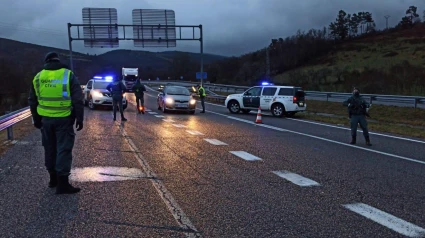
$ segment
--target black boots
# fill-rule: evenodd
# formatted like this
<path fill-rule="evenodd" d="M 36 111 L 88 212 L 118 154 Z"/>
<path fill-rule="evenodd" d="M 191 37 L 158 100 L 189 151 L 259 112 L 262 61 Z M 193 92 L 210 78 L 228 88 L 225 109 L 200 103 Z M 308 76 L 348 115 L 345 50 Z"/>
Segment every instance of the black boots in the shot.
<path fill-rule="evenodd" d="M 58 176 L 58 185 L 56 189 L 56 194 L 72 194 L 77 193 L 82 189 L 74 187 L 73 186 L 69 184 L 68 178 L 67 174 L 66 176 Z"/>
<path fill-rule="evenodd" d="M 370 142 L 370 138 L 369 137 L 365 137 L 366 145 L 371 146 L 372 144 Z M 353 137 L 352 135 L 352 139 L 350 143 L 351 144 L 356 144 L 356 137 L 355 136 Z"/>
<path fill-rule="evenodd" d="M 49 188 L 53 188 L 57 186 L 58 182 L 57 174 L 56 171 L 49 171 L 50 179 L 48 186 Z"/>
<path fill-rule="evenodd" d="M 370 142 L 370 138 L 369 137 L 365 137 L 366 143 L 366 145 L 371 146 L 372 144 Z"/>

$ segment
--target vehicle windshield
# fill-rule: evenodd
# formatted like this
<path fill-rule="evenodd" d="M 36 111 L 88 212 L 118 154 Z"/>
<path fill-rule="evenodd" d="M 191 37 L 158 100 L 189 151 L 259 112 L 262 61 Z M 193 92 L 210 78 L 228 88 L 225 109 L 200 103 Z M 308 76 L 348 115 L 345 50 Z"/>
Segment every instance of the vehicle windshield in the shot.
<path fill-rule="evenodd" d="M 96 89 L 106 89 L 107 85 L 111 84 L 109 83 L 111 82 L 94 82 L 93 88 Z"/>
<path fill-rule="evenodd" d="M 188 89 L 181 87 L 169 87 L 166 89 L 166 93 L 169 95 L 183 95 L 190 96 L 190 93 Z"/>
<path fill-rule="evenodd" d="M 136 81 L 137 80 L 137 76 L 133 75 L 128 75 L 123 77 L 125 81 Z"/>

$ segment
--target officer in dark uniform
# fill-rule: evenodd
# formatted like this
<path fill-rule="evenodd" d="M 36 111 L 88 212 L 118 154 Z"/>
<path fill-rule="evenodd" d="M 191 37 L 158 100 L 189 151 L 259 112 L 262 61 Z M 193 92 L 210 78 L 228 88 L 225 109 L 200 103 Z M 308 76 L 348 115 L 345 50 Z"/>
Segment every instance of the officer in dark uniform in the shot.
<path fill-rule="evenodd" d="M 56 194 L 70 194 L 79 192 L 81 188 L 76 188 L 69 184 L 68 178 L 70 174 L 72 162 L 72 152 L 75 139 L 74 122 L 78 132 L 83 128 L 84 108 L 82 91 L 79 82 L 76 78 L 71 70 L 65 65 L 61 63 L 57 53 L 51 52 L 46 55 L 44 68 L 34 77 L 28 100 L 34 123 L 34 126 L 42 131 L 42 144 L 45 149 L 45 165 L 50 175 L 49 187 L 56 187 Z"/>
<path fill-rule="evenodd" d="M 136 99 L 137 109 L 140 115 L 140 113 L 143 113 L 143 115 L 145 110 L 144 105 L 144 93 L 146 90 L 145 86 L 141 83 L 141 79 L 138 79 L 136 83 L 132 88 L 132 89 L 134 92 Z M 140 101 L 141 109 L 139 106 L 139 100 Z"/>
<path fill-rule="evenodd" d="M 116 116 L 117 104 L 119 105 L 119 109 L 121 114 L 121 121 L 126 121 L 128 120 L 124 117 L 123 110 L 123 102 L 122 104 L 123 99 L 123 95 L 125 92 L 126 87 L 125 86 L 119 79 L 115 78 L 113 82 L 108 85 L 106 89 L 111 92 L 113 101 L 113 112 L 114 116 L 113 118 L 114 122 L 116 120 Z"/>
<path fill-rule="evenodd" d="M 353 88 L 353 95 L 345 101 L 344 100 L 343 105 L 348 107 L 350 119 L 351 133 L 352 139 L 350 144 L 356 144 L 357 126 L 359 124 L 363 131 L 364 136 L 366 141 L 366 145 L 371 146 L 367 124 L 366 115 L 368 114 L 366 109 L 371 106 L 360 96 L 358 88 Z"/>
<path fill-rule="evenodd" d="M 201 85 L 197 85 L 199 97 L 200 97 L 201 103 L 203 110 L 202 109 L 201 113 L 205 113 L 205 100 L 206 94 L 205 90 Z"/>

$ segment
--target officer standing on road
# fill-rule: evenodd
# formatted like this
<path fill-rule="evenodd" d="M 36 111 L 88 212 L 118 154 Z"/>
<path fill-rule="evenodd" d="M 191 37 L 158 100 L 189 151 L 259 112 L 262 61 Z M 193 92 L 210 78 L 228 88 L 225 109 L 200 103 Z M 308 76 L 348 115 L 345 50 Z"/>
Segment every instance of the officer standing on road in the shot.
<path fill-rule="evenodd" d="M 121 121 L 126 121 L 128 120 L 124 117 L 123 110 L 123 102 L 122 104 L 123 99 L 123 95 L 125 92 L 126 87 L 125 86 L 121 81 L 120 79 L 116 78 L 115 78 L 114 82 L 113 82 L 108 85 L 106 89 L 111 92 L 113 101 L 113 115 L 114 115 L 113 119 L 114 121 L 116 120 L 116 116 L 117 104 L 119 105 L 119 110 L 121 114 Z"/>
<path fill-rule="evenodd" d="M 366 145 L 371 146 L 367 124 L 366 115 L 368 114 L 366 109 L 371 106 L 360 96 L 358 88 L 353 88 L 353 95 L 345 101 L 343 103 L 344 106 L 348 106 L 349 111 L 350 119 L 351 132 L 352 140 L 349 144 L 356 144 L 357 124 L 359 124 L 363 131 L 364 136 L 366 141 Z"/>
<path fill-rule="evenodd" d="M 42 70 L 34 77 L 28 100 L 34 122 L 34 126 L 42 131 L 42 144 L 45 149 L 45 165 L 50 175 L 49 187 L 56 187 L 56 194 L 70 194 L 79 192 L 81 188 L 76 188 L 69 184 L 68 178 L 70 174 L 72 162 L 72 152 L 75 140 L 75 133 L 73 128 L 74 122 L 78 132 L 83 128 L 84 108 L 82 90 L 79 82 L 69 68 L 60 62 L 58 54 L 50 51 L 45 58 L 45 64 Z"/>
<path fill-rule="evenodd" d="M 197 86 L 198 90 L 199 98 L 200 96 L 201 103 L 203 110 L 202 109 L 201 113 L 205 113 L 205 100 L 206 94 L 205 90 L 202 86 L 198 84 Z"/>
<path fill-rule="evenodd" d="M 144 105 L 144 91 L 146 91 L 146 90 L 145 86 L 141 83 L 141 79 L 138 79 L 136 83 L 132 88 L 132 89 L 134 92 L 136 99 L 137 109 L 140 115 L 140 113 L 143 113 L 143 115 L 145 110 Z M 140 102 L 141 109 L 139 106 L 139 100 Z"/>

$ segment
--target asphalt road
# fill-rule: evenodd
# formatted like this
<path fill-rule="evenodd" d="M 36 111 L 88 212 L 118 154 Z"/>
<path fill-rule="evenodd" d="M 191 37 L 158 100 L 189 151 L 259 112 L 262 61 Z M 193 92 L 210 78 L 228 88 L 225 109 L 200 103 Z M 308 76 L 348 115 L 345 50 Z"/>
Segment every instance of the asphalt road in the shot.
<path fill-rule="evenodd" d="M 379 98 L 377 102 L 375 99 L 372 103 L 372 104 L 392 106 L 405 107 L 414 107 L 414 103 L 413 100 L 407 100 L 403 102 L 398 102 L 380 101 Z M 212 86 L 210 87 L 206 86 L 206 90 L 211 90 L 215 92 L 238 93 L 242 93 L 247 89 L 241 88 L 237 88 L 229 87 L 229 88 L 218 86 Z M 347 98 L 343 97 L 332 97 L 327 99 L 325 96 L 308 96 L 307 94 L 306 99 L 309 100 L 323 101 L 336 102 L 342 102 Z M 165 85 L 169 82 L 164 81 L 165 82 L 157 81 L 143 81 L 146 83 L 154 85 Z M 190 86 L 194 84 L 195 83 L 181 82 L 170 82 L 172 84 L 186 86 Z M 417 108 L 425 109 L 425 104 L 423 103 L 419 103 L 421 104 L 417 104 Z M 370 101 L 370 97 L 364 97 L 365 100 Z"/>
<path fill-rule="evenodd" d="M 207 104 L 205 114 L 163 113 L 157 109 L 155 92 L 149 92 L 145 97 L 145 105 L 150 111 L 143 115 L 136 114 L 134 105 L 130 105 L 125 112 L 128 122 L 112 121 L 111 110 L 86 110 L 85 128 L 78 133 L 74 152 L 73 183 L 83 189 L 78 195 L 55 195 L 54 190 L 47 188 L 48 176 L 43 167 L 43 150 L 40 144 L 40 133 L 36 131 L 23 141 L 19 142 L 0 159 L 0 231 L 3 237 L 184 237 L 196 235 L 206 237 L 425 237 L 424 189 L 425 165 L 425 141 L 381 135 L 371 134 L 372 147 L 366 147 L 359 131 L 359 145 L 353 146 L 347 144 L 351 133 L 345 128 L 263 115 L 263 124 L 255 124 L 256 113 L 232 115 L 223 106 Z M 91 171 L 80 173 L 89 167 Z M 128 168 L 119 170 L 109 167 Z"/>

